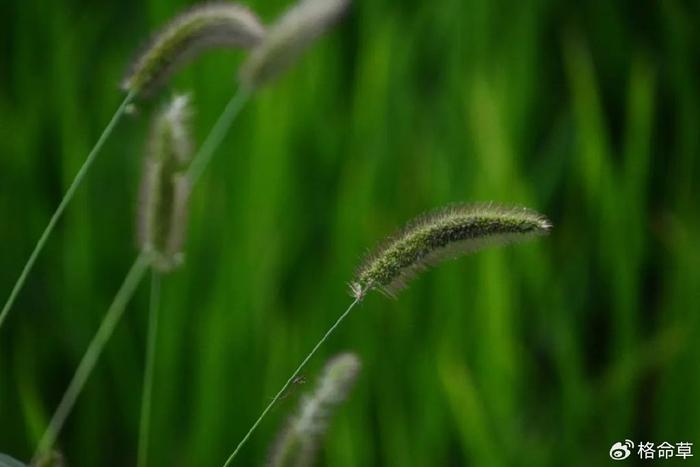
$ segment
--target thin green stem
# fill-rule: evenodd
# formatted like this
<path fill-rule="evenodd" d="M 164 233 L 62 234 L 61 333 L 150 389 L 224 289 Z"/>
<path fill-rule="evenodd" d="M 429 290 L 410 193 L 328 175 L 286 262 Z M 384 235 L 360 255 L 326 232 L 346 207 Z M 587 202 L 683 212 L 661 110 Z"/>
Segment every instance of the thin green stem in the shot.
<path fill-rule="evenodd" d="M 55 443 L 56 439 L 73 407 L 87 380 L 93 370 L 100 355 L 124 312 L 126 306 L 133 295 L 144 274 L 150 265 L 150 256 L 142 253 L 137 258 L 127 274 L 121 286 L 103 319 L 97 332 L 90 343 L 49 424 L 39 443 L 33 458 L 35 462 L 44 453 L 49 451 Z"/>
<path fill-rule="evenodd" d="M 149 322 L 147 348 L 146 362 L 145 366 L 139 432 L 137 467 L 146 467 L 147 463 L 150 426 L 152 394 L 153 380 L 155 361 L 156 346 L 158 330 L 158 320 L 160 301 L 160 274 L 157 270 L 152 270 L 150 298 L 149 305 Z"/>
<path fill-rule="evenodd" d="M 193 158 L 188 171 L 188 176 L 193 186 L 196 183 L 213 157 L 215 151 L 223 140 L 233 122 L 244 106 L 250 97 L 251 93 L 248 89 L 241 87 L 229 101 L 224 110 L 217 120 L 200 148 Z"/>
<path fill-rule="evenodd" d="M 314 355 L 317 351 L 333 333 L 349 314 L 352 310 L 361 300 L 363 296 L 358 296 L 349 306 L 345 311 L 327 331 L 310 352 L 304 359 L 291 376 L 263 411 L 226 461 L 223 467 L 228 467 L 263 419 L 292 383 L 308 362 Z"/>
<path fill-rule="evenodd" d="M 32 268 L 52 232 L 67 206 L 73 198 L 76 191 L 89 170 L 105 142 L 111 134 L 124 113 L 128 105 L 135 96 L 135 92 L 131 91 L 126 97 L 117 109 L 85 160 L 71 183 L 36 244 L 11 291 L 9 296 L 0 313 L 0 329 L 10 311 Z"/>

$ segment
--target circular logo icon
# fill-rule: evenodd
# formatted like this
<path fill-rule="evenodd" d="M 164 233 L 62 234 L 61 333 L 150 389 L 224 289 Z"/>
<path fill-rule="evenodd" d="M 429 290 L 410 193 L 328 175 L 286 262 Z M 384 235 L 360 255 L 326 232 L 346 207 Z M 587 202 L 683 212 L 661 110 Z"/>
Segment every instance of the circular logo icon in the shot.
<path fill-rule="evenodd" d="M 634 443 L 630 440 L 626 440 L 623 442 L 617 442 L 613 444 L 609 452 L 610 458 L 614 460 L 622 460 L 626 459 L 631 455 L 631 451 L 634 447 Z"/>

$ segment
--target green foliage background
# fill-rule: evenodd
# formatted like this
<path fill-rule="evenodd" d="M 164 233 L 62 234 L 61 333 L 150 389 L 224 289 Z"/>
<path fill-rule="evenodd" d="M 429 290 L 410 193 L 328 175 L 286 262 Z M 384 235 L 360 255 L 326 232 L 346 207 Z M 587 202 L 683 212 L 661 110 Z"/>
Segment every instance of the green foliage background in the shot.
<path fill-rule="evenodd" d="M 481 253 L 424 274 L 394 302 L 373 294 L 357 309 L 305 374 L 311 381 L 327 356 L 349 348 L 359 353 L 365 366 L 352 398 L 332 425 L 321 466 L 585 466 L 606 464 L 614 440 L 693 442 L 700 457 L 700 216 L 700 8 L 696 2 L 443 0 L 435 1 L 356 0 L 350 17 L 280 81 L 260 93 L 241 115 L 194 194 L 185 268 L 164 280 L 160 337 L 157 348 L 152 465 L 219 466 L 306 352 L 350 301 L 345 286 L 363 252 L 415 214 L 450 202 L 488 200 L 526 205 L 550 215 L 555 227 L 551 236 L 533 243 Z M 116 85 L 131 56 L 156 28 L 190 2 L 173 0 L 111 1 L 3 0 L 0 4 L 0 285 L 3 301 L 61 195 L 122 97 Z M 136 252 L 133 230 L 144 140 L 152 110 L 175 90 L 192 90 L 197 106 L 197 135 L 200 142 L 233 92 L 241 52 L 210 53 L 177 77 L 174 86 L 121 122 L 38 263 L 0 335 L 0 451 L 27 459 Z M 148 286 L 142 284 L 59 440 L 70 466 L 121 466 L 134 464 L 146 333 Z M 268 444 L 296 401 L 290 396 L 270 414 L 236 465 L 263 465 Z M 287 6 L 283 0 L 251 0 L 250 4 L 269 22 Z"/>

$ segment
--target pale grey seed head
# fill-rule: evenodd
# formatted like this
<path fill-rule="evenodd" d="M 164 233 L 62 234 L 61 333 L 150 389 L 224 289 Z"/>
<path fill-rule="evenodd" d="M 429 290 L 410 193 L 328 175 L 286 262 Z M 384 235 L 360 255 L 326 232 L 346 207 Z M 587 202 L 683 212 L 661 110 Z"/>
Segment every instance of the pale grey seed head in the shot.
<path fill-rule="evenodd" d="M 150 95 L 167 80 L 176 70 L 207 50 L 220 47 L 250 48 L 258 44 L 265 34 L 265 28 L 253 12 L 240 4 L 223 2 L 196 6 L 179 15 L 162 28 L 136 58 L 122 82 L 122 88 L 127 91 L 136 92 L 143 95 Z"/>
<path fill-rule="evenodd" d="M 186 173 L 192 154 L 192 142 L 190 133 L 191 103 L 188 95 L 180 95 L 174 97 L 155 117 L 153 122 L 145 160 L 141 188 L 141 200 L 139 208 L 139 242 L 141 250 L 152 255 L 154 267 L 163 272 L 168 272 L 182 263 L 182 251 L 186 229 L 190 183 Z"/>
<path fill-rule="evenodd" d="M 246 88 L 251 89 L 259 87 L 271 81 L 287 70 L 312 43 L 339 20 L 348 8 L 351 0 L 301 0 L 280 17 L 269 29 L 263 40 L 257 45 L 241 68 L 239 76 L 242 85 Z"/>
<path fill-rule="evenodd" d="M 337 407 L 345 401 L 356 379 L 361 367 L 360 359 L 354 353 L 344 353 L 331 359 L 326 365 L 313 393 L 303 398 L 298 413 L 291 417 L 271 451 L 267 467 L 309 467 L 313 465 L 320 442 Z"/>
<path fill-rule="evenodd" d="M 451 206 L 421 216 L 411 222 L 402 230 L 388 239 L 372 253 L 368 255 L 356 272 L 355 279 L 350 285 L 352 295 L 360 299 L 370 290 L 376 289 L 393 296 L 401 289 L 418 273 L 445 260 L 450 259 L 491 246 L 521 241 L 548 233 L 551 229 L 551 224 L 547 218 L 536 212 L 523 207 L 508 207 L 490 203 L 486 204 L 462 204 Z"/>

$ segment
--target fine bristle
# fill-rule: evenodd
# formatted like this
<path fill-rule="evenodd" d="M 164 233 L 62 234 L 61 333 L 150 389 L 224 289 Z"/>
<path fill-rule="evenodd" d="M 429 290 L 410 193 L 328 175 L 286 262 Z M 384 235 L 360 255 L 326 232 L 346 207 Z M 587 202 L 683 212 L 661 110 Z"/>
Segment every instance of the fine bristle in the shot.
<path fill-rule="evenodd" d="M 340 19 L 348 8 L 351 0 L 302 0 L 284 13 L 269 29 L 264 38 L 242 66 L 239 76 L 242 85 L 246 88 L 251 89 L 259 87 L 271 81 L 287 70 L 310 45 Z"/>
<path fill-rule="evenodd" d="M 234 3 L 213 3 L 193 7 L 173 19 L 161 29 L 135 59 L 122 82 L 122 89 L 144 95 L 150 95 L 158 88 L 179 68 L 193 59 L 206 50 L 219 47 L 250 48 L 258 44 L 265 34 L 265 28 L 255 14 L 244 6 Z"/>
<path fill-rule="evenodd" d="M 545 235 L 551 230 L 552 226 L 549 220 L 541 214 L 526 208 L 501 206 L 493 203 L 483 204 L 461 204 L 449 206 L 420 216 L 408 224 L 405 228 L 382 243 L 374 252 L 369 254 L 357 270 L 355 279 L 350 285 L 352 295 L 360 299 L 370 290 L 375 289 L 392 296 L 407 285 L 410 280 L 420 272 L 445 260 L 453 258 L 491 246 L 501 245 L 525 240 L 534 236 Z"/>

